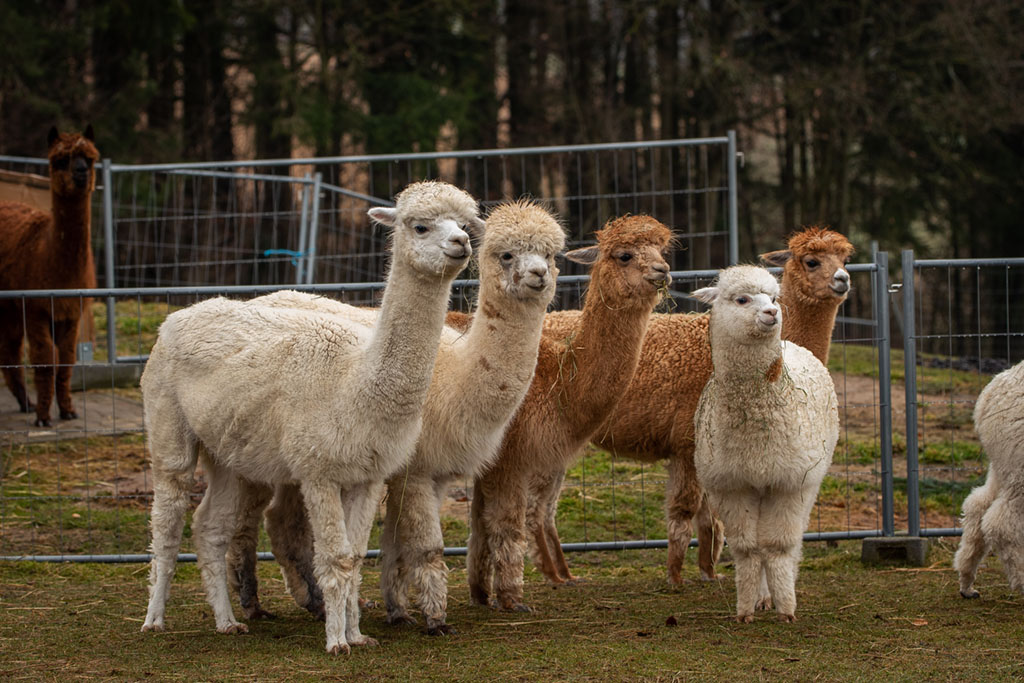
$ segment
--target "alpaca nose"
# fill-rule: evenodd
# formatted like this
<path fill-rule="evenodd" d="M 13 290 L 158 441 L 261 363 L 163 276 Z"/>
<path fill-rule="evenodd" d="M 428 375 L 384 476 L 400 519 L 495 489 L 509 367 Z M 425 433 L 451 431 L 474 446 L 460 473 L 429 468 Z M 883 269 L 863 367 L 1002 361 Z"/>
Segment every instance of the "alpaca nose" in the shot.
<path fill-rule="evenodd" d="M 765 315 L 773 319 L 777 319 L 779 311 L 779 308 L 776 306 L 771 306 L 766 308 L 762 311 Z"/>
<path fill-rule="evenodd" d="M 533 266 L 528 269 L 528 272 L 536 276 L 542 280 L 547 275 L 548 271 L 548 267 L 544 264 L 539 264 Z"/>
<path fill-rule="evenodd" d="M 445 251 L 448 256 L 452 258 L 463 258 L 471 254 L 471 248 L 469 242 L 468 236 L 465 232 L 459 231 L 450 236 L 448 240 L 449 246 Z"/>
<path fill-rule="evenodd" d="M 647 279 L 652 282 L 660 282 L 666 284 L 670 284 L 672 280 L 669 270 L 668 264 L 662 262 L 660 263 L 654 263 L 650 265 L 651 273 L 648 274 Z"/>
<path fill-rule="evenodd" d="M 833 283 L 830 287 L 839 294 L 842 294 L 850 290 L 850 274 L 844 269 L 840 268 L 833 276 Z"/>

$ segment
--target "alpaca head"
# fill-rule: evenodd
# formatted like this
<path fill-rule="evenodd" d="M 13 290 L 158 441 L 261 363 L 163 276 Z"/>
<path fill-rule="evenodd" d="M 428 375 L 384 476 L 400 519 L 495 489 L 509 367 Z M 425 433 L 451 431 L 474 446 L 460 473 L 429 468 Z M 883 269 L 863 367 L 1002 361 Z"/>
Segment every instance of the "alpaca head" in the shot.
<path fill-rule="evenodd" d="M 371 218 L 392 228 L 393 259 L 409 266 L 422 275 L 453 279 L 467 263 L 472 251 L 467 231 L 471 229 L 481 230 L 483 224 L 478 215 L 477 201 L 468 193 L 449 184 L 436 181 L 424 181 L 411 184 L 398 194 L 394 208 L 372 208 L 367 212 Z"/>
<path fill-rule="evenodd" d="M 51 128 L 48 135 L 48 156 L 50 168 L 51 187 L 56 195 L 66 197 L 87 196 L 93 191 L 95 184 L 95 165 L 100 156 L 93 142 L 94 138 L 93 128 L 90 123 L 82 134 L 74 133 L 59 133 L 56 127 Z"/>
<path fill-rule="evenodd" d="M 740 265 L 725 269 L 719 275 L 714 285 L 694 291 L 692 295 L 699 300 L 712 306 L 711 321 L 712 339 L 716 341 L 724 337 L 731 344 L 761 344 L 768 340 L 780 340 L 782 315 L 776 300 L 780 290 L 779 283 L 773 275 L 763 268 L 749 265 Z"/>
<path fill-rule="evenodd" d="M 542 301 L 545 307 L 554 294 L 558 270 L 554 258 L 564 249 L 565 239 L 564 231 L 552 214 L 539 205 L 529 200 L 520 200 L 502 204 L 494 208 L 487 217 L 481 251 L 478 257 L 482 284 L 498 288 L 511 298 Z"/>
<path fill-rule="evenodd" d="M 593 265 L 591 272 L 590 297 L 597 293 L 604 302 L 622 302 L 635 301 L 645 306 L 652 306 L 659 289 L 671 283 L 670 269 L 664 257 L 672 242 L 671 230 L 651 216 L 637 215 L 617 218 L 610 221 L 596 233 L 598 245 L 574 250 L 565 255 L 568 260 L 578 263 Z"/>
<path fill-rule="evenodd" d="M 783 277 L 787 287 L 787 298 L 792 287 L 794 296 L 805 301 L 829 302 L 837 305 L 845 300 L 850 288 L 850 277 L 845 267 L 854 251 L 853 245 L 842 235 L 826 228 L 810 227 L 790 236 L 787 249 L 765 253 L 759 257 L 767 264 L 784 267 Z"/>

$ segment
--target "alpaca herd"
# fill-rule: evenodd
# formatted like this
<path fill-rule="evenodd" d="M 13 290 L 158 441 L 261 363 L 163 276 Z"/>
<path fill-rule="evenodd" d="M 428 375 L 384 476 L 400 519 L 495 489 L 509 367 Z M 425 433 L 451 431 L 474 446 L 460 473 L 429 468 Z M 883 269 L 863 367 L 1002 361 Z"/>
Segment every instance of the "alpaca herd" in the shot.
<path fill-rule="evenodd" d="M 762 255 L 764 263 L 784 267 L 781 282 L 761 266 L 736 266 L 723 270 L 714 284 L 692 294 L 711 309 L 701 314 L 652 313 L 671 282 L 666 256 L 674 241 L 670 229 L 648 215 L 611 219 L 596 235 L 596 245 L 564 253 L 565 232 L 552 212 L 530 200 L 505 202 L 481 219 L 476 199 L 445 182 L 413 182 L 397 196 L 394 209 L 371 208 L 369 218 L 391 229 L 390 265 L 380 309 L 356 308 L 328 298 L 287 290 L 241 302 L 216 297 L 171 314 L 162 325 L 141 381 L 154 485 L 149 605 L 142 631 L 161 631 L 197 466 L 201 464 L 208 488 L 193 517 L 192 532 L 202 581 L 219 633 L 248 632 L 234 616 L 230 594 L 236 592 L 247 620 L 270 616 L 260 605 L 256 573 L 257 538 L 262 520 L 293 601 L 326 621 L 326 650 L 333 655 L 378 643 L 360 632 L 360 570 L 382 498 L 381 589 L 388 624 L 411 624 L 413 600 L 431 636 L 455 632 L 447 620 L 448 590 L 440 510 L 448 485 L 459 476 L 473 478 L 467 569 L 470 601 L 508 611 L 531 611 L 524 599 L 524 557 L 530 551 L 537 567 L 553 585 L 574 582 L 555 525 L 557 501 L 567 469 L 589 442 L 640 461 L 667 459 L 668 576 L 677 584 L 694 526 L 701 578 L 716 579 L 715 564 L 726 540 L 736 564 L 736 621 L 750 623 L 756 610 L 774 609 L 783 623 L 796 620 L 796 582 L 805 530 L 839 435 L 838 400 L 825 364 L 837 309 L 848 295 L 851 243 L 833 231 L 811 227 L 791 236 L 787 249 Z M 1022 435 L 1005 433 L 1022 401 L 999 403 L 982 395 L 976 412 L 979 434 L 994 459 L 988 482 L 965 503 L 965 541 L 956 559 L 963 597 L 976 597 L 973 582 L 979 560 L 995 546 L 1015 587 L 1022 587 L 1017 445 Z M 592 268 L 582 310 L 550 312 L 560 256 Z M 476 250 L 480 287 L 472 314 L 448 312 L 452 283 Z M 992 381 L 1019 388 L 1021 366 Z"/>

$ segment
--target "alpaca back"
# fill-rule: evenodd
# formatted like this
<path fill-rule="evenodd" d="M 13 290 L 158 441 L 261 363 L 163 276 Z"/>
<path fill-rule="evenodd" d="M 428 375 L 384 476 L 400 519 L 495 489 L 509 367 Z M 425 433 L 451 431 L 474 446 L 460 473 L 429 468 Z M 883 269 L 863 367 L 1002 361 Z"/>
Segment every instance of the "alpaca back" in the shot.
<path fill-rule="evenodd" d="M 999 374 L 981 391 L 974 412 L 974 425 L 989 460 L 989 482 L 994 482 L 1001 488 L 1008 488 L 1024 494 L 1024 361 Z"/>

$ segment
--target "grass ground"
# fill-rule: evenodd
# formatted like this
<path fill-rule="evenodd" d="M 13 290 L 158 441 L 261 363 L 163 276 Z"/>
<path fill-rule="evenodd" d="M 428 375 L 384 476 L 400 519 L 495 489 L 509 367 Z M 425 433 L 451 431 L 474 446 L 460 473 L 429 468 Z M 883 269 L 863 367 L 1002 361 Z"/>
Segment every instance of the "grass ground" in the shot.
<path fill-rule="evenodd" d="M 966 602 L 958 596 L 950 544 L 934 544 L 927 569 L 865 567 L 859 560 L 859 545 L 849 542 L 834 548 L 808 543 L 798 584 L 798 623 L 781 624 L 765 613 L 749 626 L 732 622 L 735 595 L 731 564 L 724 563 L 725 580 L 669 588 L 663 577 L 664 551 L 593 553 L 571 558 L 587 581 L 569 588 L 550 589 L 532 569 L 526 573 L 526 598 L 536 612 L 509 614 L 469 605 L 462 558 L 451 558 L 449 620 L 460 632 L 452 637 L 430 638 L 414 627 L 387 627 L 380 606 L 364 610 L 362 630 L 381 641 L 381 648 L 357 650 L 349 657 L 332 658 L 325 654 L 323 625 L 291 603 L 273 563 L 259 564 L 264 602 L 279 618 L 252 624 L 248 636 L 216 635 L 195 565 L 180 565 L 168 607 L 168 633 L 140 634 L 146 601 L 146 566 L 0 563 L 0 677 L 9 680 L 466 680 L 807 680 L 1010 680 L 1024 676 L 1022 595 L 1011 594 L 995 559 L 978 576 L 982 599 Z M 377 599 L 378 568 L 371 564 L 364 572 L 364 597 Z"/>

